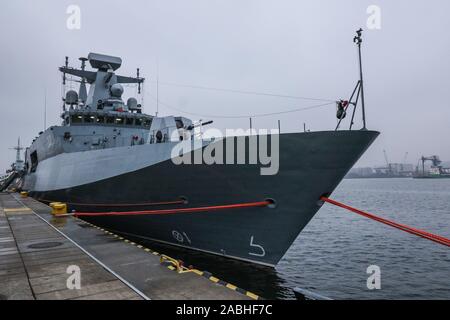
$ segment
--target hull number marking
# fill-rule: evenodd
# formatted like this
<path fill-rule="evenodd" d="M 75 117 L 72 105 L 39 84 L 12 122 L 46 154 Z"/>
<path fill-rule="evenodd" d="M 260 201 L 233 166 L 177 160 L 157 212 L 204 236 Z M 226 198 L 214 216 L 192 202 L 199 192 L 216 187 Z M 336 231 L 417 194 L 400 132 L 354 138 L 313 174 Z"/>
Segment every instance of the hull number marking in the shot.
<path fill-rule="evenodd" d="M 172 237 L 173 235 L 174 239 L 180 243 L 184 243 L 185 241 L 190 244 L 191 244 L 191 241 L 188 236 L 185 232 L 180 232 L 176 230 L 173 230 L 172 233 Z"/>
<path fill-rule="evenodd" d="M 265 248 L 264 250 L 263 246 L 256 244 L 252 241 L 254 241 L 254 236 L 251 236 L 250 241 L 250 247 L 256 248 L 261 252 L 259 253 L 249 252 L 249 255 L 261 257 L 264 257 L 266 255 Z"/>

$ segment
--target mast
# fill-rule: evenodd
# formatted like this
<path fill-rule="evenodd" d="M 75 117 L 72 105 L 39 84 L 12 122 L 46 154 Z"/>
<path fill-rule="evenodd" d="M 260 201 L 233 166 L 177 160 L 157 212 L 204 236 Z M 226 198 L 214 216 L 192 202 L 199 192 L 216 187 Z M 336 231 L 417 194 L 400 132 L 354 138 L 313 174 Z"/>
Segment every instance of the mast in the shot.
<path fill-rule="evenodd" d="M 79 99 L 83 104 L 83 106 L 86 102 L 87 98 L 86 79 L 85 77 L 82 77 L 80 82 L 79 95 Z M 79 59 L 81 62 L 81 70 L 84 71 L 85 71 L 86 63 L 87 60 L 88 62 L 88 59 L 84 57 L 80 57 Z"/>
<path fill-rule="evenodd" d="M 43 129 L 45 132 L 46 128 L 46 124 L 47 108 L 47 96 L 46 87 L 44 90 L 44 127 Z M 20 137 L 19 139 L 19 146 L 20 144 Z"/>
<path fill-rule="evenodd" d="M 16 163 L 21 161 L 20 156 L 20 152 L 25 148 L 21 147 L 20 142 L 20 137 L 18 137 L 18 142 L 17 146 L 16 146 L 11 149 L 16 150 Z"/>
<path fill-rule="evenodd" d="M 157 67 L 156 84 L 156 111 L 155 116 L 158 117 L 159 111 L 159 65 L 157 61 Z"/>
<path fill-rule="evenodd" d="M 358 47 L 359 64 L 360 78 L 361 99 L 362 111 L 363 129 L 366 129 L 366 122 L 365 109 L 365 105 L 364 84 L 363 79 L 362 58 L 361 50 L 362 36 L 362 29 L 356 30 L 357 36 L 355 36 L 353 41 L 355 42 Z"/>
<path fill-rule="evenodd" d="M 345 118 L 347 110 L 349 106 L 353 106 L 353 110 L 349 130 L 352 130 L 354 123 L 355 112 L 360 99 L 361 101 L 362 116 L 363 128 L 360 130 L 367 130 L 366 123 L 365 104 L 364 85 L 363 80 L 362 57 L 361 47 L 362 39 L 362 28 L 356 31 L 357 36 L 354 36 L 353 41 L 358 47 L 358 57 L 359 75 L 359 79 L 351 95 L 349 100 L 343 101 L 344 100 L 337 101 L 337 105 L 338 109 L 336 115 L 339 120 L 336 127 L 336 131 L 338 130 L 343 119 Z"/>

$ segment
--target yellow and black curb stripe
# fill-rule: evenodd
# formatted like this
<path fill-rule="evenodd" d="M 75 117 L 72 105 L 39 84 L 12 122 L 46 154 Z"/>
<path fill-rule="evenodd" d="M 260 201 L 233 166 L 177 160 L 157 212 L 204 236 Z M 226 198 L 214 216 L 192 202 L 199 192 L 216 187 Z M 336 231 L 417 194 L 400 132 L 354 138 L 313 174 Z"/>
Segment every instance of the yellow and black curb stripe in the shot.
<path fill-rule="evenodd" d="M 251 292 L 238 287 L 232 284 L 217 278 L 210 273 L 206 271 L 203 271 L 201 275 L 202 276 L 217 284 L 221 285 L 225 287 L 234 291 L 236 291 L 251 298 L 255 300 L 261 300 L 263 299 L 259 296 Z"/>
<path fill-rule="evenodd" d="M 234 285 L 219 279 L 213 276 L 210 272 L 204 271 L 200 271 L 196 269 L 191 269 L 192 272 L 209 280 L 219 285 L 221 285 L 231 290 L 236 291 L 251 298 L 255 300 L 262 300 L 261 297 L 253 293 L 240 288 Z M 101 231 L 107 234 L 112 236 L 117 239 L 134 246 L 147 252 L 160 257 L 161 254 L 157 252 L 143 246 L 111 232 L 107 230 L 97 226 L 91 223 L 76 217 L 74 217 L 75 219 Z M 162 263 L 166 264 L 168 269 L 172 271 L 176 271 L 178 269 L 169 261 L 165 261 Z"/>

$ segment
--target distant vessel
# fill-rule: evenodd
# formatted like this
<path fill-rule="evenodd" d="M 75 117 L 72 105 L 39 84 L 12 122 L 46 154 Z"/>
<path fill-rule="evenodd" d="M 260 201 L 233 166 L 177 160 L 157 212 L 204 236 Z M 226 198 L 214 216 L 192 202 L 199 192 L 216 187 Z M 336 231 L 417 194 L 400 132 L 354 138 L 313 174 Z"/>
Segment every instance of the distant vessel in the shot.
<path fill-rule="evenodd" d="M 24 173 L 24 162 L 21 158 L 21 152 L 24 148 L 20 145 L 20 137 L 16 146 L 11 149 L 16 150 L 16 158 L 15 162 L 11 164 L 11 168 L 7 170 L 5 174 L 0 177 L 0 191 L 8 190 L 12 190 L 21 189 L 23 181 L 22 177 Z"/>
<path fill-rule="evenodd" d="M 364 128 L 359 130 L 334 130 L 330 131 L 275 134 L 269 136 L 279 139 L 279 172 L 274 175 L 261 175 L 262 164 L 249 163 L 237 164 L 176 164 L 180 157 L 195 158 L 197 153 L 225 142 L 235 143 L 238 137 L 226 137 L 222 139 L 204 139 L 193 131 L 202 124 L 180 116 L 157 117 L 143 113 L 136 98 L 132 97 L 125 103 L 122 98 L 124 83 L 138 85 L 138 94 L 144 79 L 139 76 L 139 69 L 136 77 L 117 76 L 115 72 L 122 64 L 121 58 L 91 52 L 87 58 L 81 58 L 81 69 L 69 68 L 67 57 L 65 66 L 60 68 L 64 84 L 67 74 L 80 78 L 79 92 L 71 90 L 65 94 L 62 125 L 50 127 L 38 136 L 26 151 L 25 175 L 23 189 L 38 200 L 45 202 L 61 201 L 67 203 L 70 209 L 79 212 L 99 212 L 107 213 L 83 218 L 108 230 L 142 239 L 152 240 L 269 266 L 275 266 L 299 234 L 323 204 L 319 197 L 331 194 L 348 171 L 377 137 L 379 132 L 367 130 L 363 116 Z M 253 135 L 241 138 L 244 143 L 244 159 L 249 159 L 253 152 L 250 141 L 264 141 L 270 137 L 266 135 Z M 351 100 L 338 110 L 339 124 L 344 117 L 347 107 L 353 106 L 353 117 L 357 104 Z M 362 76 L 355 89 L 363 101 Z M 183 154 L 173 155 L 173 148 L 184 143 Z M 234 150 L 224 150 L 224 158 L 235 157 Z M 122 212 L 132 210 L 143 213 L 106 214 L 110 212 Z M 86 60 L 95 71 L 86 70 Z M 360 46 L 360 30 L 355 41 Z"/>
<path fill-rule="evenodd" d="M 413 177 L 417 179 L 429 179 L 450 178 L 450 168 L 445 168 L 442 166 L 442 162 L 437 155 L 435 155 L 428 157 L 422 156 L 419 162 L 421 162 L 421 168 L 419 168 L 419 164 L 416 168 L 416 171 Z M 425 170 L 425 163 L 429 160 L 432 164 L 428 171 Z"/>

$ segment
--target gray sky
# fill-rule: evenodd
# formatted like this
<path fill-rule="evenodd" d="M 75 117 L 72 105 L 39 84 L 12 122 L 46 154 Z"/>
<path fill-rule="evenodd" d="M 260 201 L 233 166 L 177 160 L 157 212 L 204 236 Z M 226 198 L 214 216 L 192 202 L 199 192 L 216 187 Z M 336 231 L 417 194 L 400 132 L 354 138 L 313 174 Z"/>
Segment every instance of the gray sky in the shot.
<path fill-rule="evenodd" d="M 334 0 L 308 1 L 224 0 L 104 1 L 4 0 L 0 13 L 0 98 L 2 111 L 0 121 L 0 173 L 9 166 L 16 154 L 7 148 L 15 145 L 18 135 L 27 146 L 44 125 L 44 91 L 47 91 L 47 125 L 59 124 L 61 107 L 61 77 L 56 68 L 63 64 L 65 55 L 70 56 L 71 66 L 79 67 L 78 57 L 94 52 L 121 56 L 124 62 L 119 74 L 134 75 L 136 66 L 146 78 L 144 109 L 146 113 L 155 113 L 155 77 L 158 68 L 160 83 L 165 82 L 333 99 L 348 98 L 357 80 L 356 49 L 352 42 L 354 31 L 361 26 L 366 29 L 367 7 L 373 4 L 381 7 L 381 30 L 366 30 L 363 47 L 368 128 L 383 132 L 358 165 L 384 164 L 383 149 L 387 150 L 390 162 L 400 162 L 408 151 L 408 161 L 415 164 L 420 155 L 439 154 L 443 160 L 450 160 L 450 106 L 447 98 L 450 86 L 450 2 L 446 0 L 423 1 L 391 0 Z M 160 85 L 160 101 L 192 113 L 224 115 L 241 115 L 265 113 L 309 106 L 318 102 L 215 92 Z M 323 108 L 273 117 L 254 119 L 255 128 L 277 128 L 277 119 L 281 120 L 282 131 L 302 130 L 304 121 L 313 131 L 333 129 L 336 123 L 334 105 Z M 68 30 L 66 9 L 72 3 L 81 7 L 81 30 Z M 214 119 L 217 128 L 248 127 L 248 119 Z M 161 105 L 160 115 L 181 114 Z"/>

